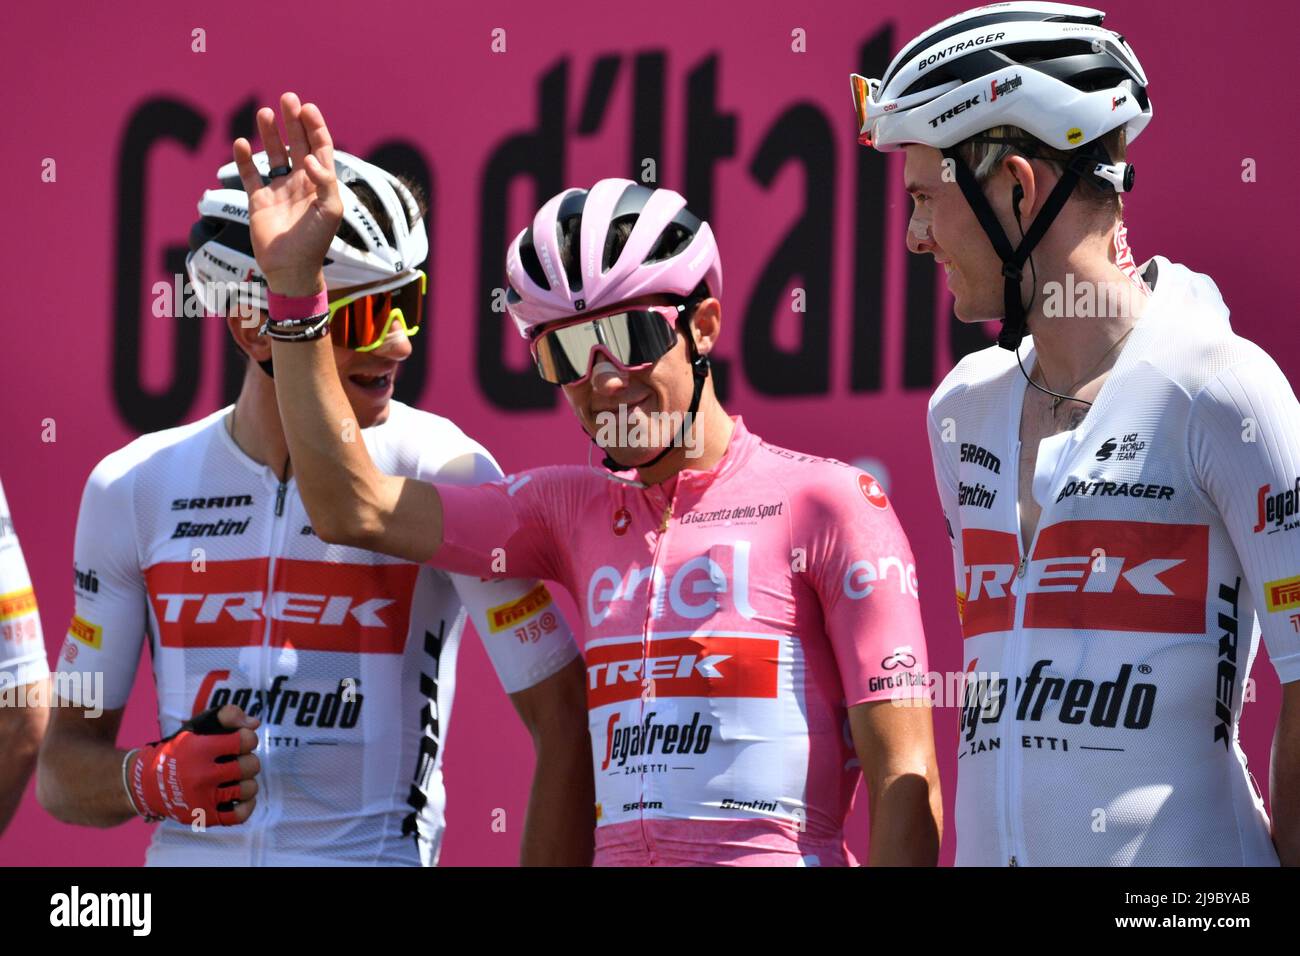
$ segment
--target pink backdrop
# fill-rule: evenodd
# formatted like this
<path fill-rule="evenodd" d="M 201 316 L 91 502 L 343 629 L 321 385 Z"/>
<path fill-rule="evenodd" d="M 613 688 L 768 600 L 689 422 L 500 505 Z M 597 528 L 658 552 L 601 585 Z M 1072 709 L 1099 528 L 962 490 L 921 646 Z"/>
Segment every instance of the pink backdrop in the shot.
<path fill-rule="evenodd" d="M 812 453 L 876 461 L 918 556 L 927 631 L 935 669 L 961 668 L 948 550 L 930 470 L 922 416 L 929 391 L 971 338 L 949 340 L 949 304 L 928 259 L 906 262 L 901 160 L 866 155 L 857 147 L 846 74 L 862 66 L 877 71 L 903 40 L 958 8 L 951 2 L 793 4 L 753 0 L 743 6 L 666 0 L 641 8 L 614 3 L 346 5 L 323 21 L 295 6 L 261 4 L 238 13 L 190 3 L 156 3 L 148 15 L 88 2 L 7 9 L 0 66 L 6 103 L 4 262 L 8 263 L 0 417 L 0 469 L 34 580 L 51 655 L 57 652 L 71 609 L 70 555 L 80 490 L 92 465 L 142 431 L 193 420 L 222 404 L 228 347 L 220 324 L 151 317 L 150 286 L 174 272 L 200 195 L 259 106 L 289 87 L 322 105 L 340 147 L 424 175 L 432 185 L 432 324 L 417 342 L 405 385 L 417 405 L 448 416 L 487 444 L 507 470 L 586 457 L 586 442 L 567 411 L 534 386 L 502 316 L 486 310 L 490 287 L 500 284 L 503 247 L 538 202 L 563 186 L 642 172 L 642 158 L 655 158 L 659 183 L 679 189 L 712 221 L 725 257 L 728 333 L 722 345 L 728 406 L 768 440 Z M 1270 265 L 1286 248 L 1297 207 L 1296 133 L 1288 99 L 1256 92 L 1289 88 L 1300 16 L 1289 2 L 1235 4 L 1231 17 L 1209 2 L 1112 0 L 1108 25 L 1127 34 L 1150 74 L 1157 117 L 1131 154 L 1140 173 L 1127 218 L 1137 260 L 1158 252 L 1213 275 L 1232 309 L 1237 330 L 1263 345 L 1295 381 L 1300 365 L 1287 269 Z M 467 635 L 445 764 L 449 795 L 445 864 L 509 864 L 515 860 L 532 752 L 474 637 Z M 30 790 L 0 845 L 0 863 L 137 864 L 150 830 L 137 822 L 106 832 L 60 825 L 39 809 Z M 1242 734 L 1257 780 L 1267 783 L 1268 747 L 1279 701 L 1276 677 L 1261 654 L 1257 702 L 1247 707 Z M 143 667 L 120 740 L 153 740 L 157 730 L 151 679 Z M 949 820 L 955 785 L 956 710 L 936 713 Z M 807 313 L 789 311 L 794 286 L 807 289 Z M 865 813 L 857 812 L 849 840 L 863 850 Z M 491 52 L 492 29 L 505 28 L 506 53 Z M 191 52 L 194 28 L 206 29 L 206 53 Z M 507 810 L 507 833 L 492 830 L 493 809 Z M 44 159 L 56 160 L 57 181 L 41 182 Z M 807 53 L 791 51 L 794 29 L 805 30 Z M 1242 163 L 1254 159 L 1258 181 L 1242 182 Z M 42 442 L 43 420 L 54 419 L 56 441 Z"/>

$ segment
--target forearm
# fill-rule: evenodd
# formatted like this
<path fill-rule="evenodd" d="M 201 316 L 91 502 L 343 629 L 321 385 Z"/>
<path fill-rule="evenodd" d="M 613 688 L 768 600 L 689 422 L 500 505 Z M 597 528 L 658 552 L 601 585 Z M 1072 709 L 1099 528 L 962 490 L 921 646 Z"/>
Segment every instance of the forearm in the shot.
<path fill-rule="evenodd" d="M 1274 738 L 1270 767 L 1270 802 L 1272 814 L 1273 841 L 1281 863 L 1285 866 L 1300 866 L 1300 727 L 1295 727 L 1295 721 L 1286 720 L 1287 712 L 1285 708 Z"/>
<path fill-rule="evenodd" d="M 127 751 L 101 739 L 75 734 L 64 733 L 53 736 L 42 749 L 38 770 L 37 793 L 39 802 L 52 816 L 66 823 L 104 828 L 119 825 L 137 815 L 125 790 L 122 767 Z"/>
<path fill-rule="evenodd" d="M 521 849 L 521 864 L 525 866 L 590 866 L 594 851 L 594 794 L 589 735 L 585 725 L 572 740 L 535 740 L 536 763 Z"/>
<path fill-rule="evenodd" d="M 35 766 L 49 711 L 43 707 L 23 707 L 19 708 L 0 708 L 0 771 L 0 834 L 4 831 L 20 803 L 28 780 Z M 28 690 L 36 685 L 28 685 Z"/>
<path fill-rule="evenodd" d="M 380 497 L 378 487 L 384 477 L 373 465 L 338 377 L 329 337 L 311 342 L 273 343 L 273 361 L 280 414 L 299 491 L 317 533 L 324 539 L 352 545 L 367 534 L 368 527 L 375 523 Z"/>
<path fill-rule="evenodd" d="M 870 798 L 870 842 L 868 866 L 933 866 L 937 864 L 942 831 L 942 802 L 936 768 L 931 765 L 928 769 L 920 767 L 913 771 L 890 774 L 868 784 Z"/>

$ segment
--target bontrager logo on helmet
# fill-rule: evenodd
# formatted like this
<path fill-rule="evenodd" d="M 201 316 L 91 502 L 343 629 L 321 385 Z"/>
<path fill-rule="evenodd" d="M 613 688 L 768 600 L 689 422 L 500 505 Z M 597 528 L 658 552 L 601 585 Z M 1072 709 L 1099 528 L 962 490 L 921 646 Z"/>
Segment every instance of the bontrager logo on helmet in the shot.
<path fill-rule="evenodd" d="M 407 187 L 391 173 L 348 153 L 335 149 L 334 160 L 345 215 L 323 265 L 327 288 L 366 285 L 388 280 L 405 270 L 415 270 L 428 256 L 428 242 L 418 203 Z M 236 166 L 232 161 L 218 169 L 219 188 L 206 190 L 198 204 L 200 219 L 191 229 L 186 267 L 191 284 L 206 303 L 218 300 L 210 286 L 226 280 L 224 275 L 245 277 L 254 284 L 239 291 L 241 304 L 266 309 L 265 282 L 253 256 L 249 228 L 248 197 L 242 187 Z M 370 191 L 386 214 L 390 226 L 385 230 L 359 199 L 358 188 Z M 270 170 L 264 151 L 252 158 L 264 178 Z"/>

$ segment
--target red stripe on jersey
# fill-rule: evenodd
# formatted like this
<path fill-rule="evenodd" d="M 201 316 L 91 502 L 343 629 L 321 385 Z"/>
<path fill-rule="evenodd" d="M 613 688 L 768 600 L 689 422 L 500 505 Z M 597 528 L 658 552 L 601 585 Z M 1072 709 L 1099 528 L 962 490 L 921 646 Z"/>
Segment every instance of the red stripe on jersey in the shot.
<path fill-rule="evenodd" d="M 700 636 L 649 641 L 644 654 L 639 643 L 614 644 L 589 648 L 586 653 L 589 708 L 644 697 L 648 700 L 662 697 L 777 698 L 779 640 Z"/>
<path fill-rule="evenodd" d="M 267 596 L 267 558 L 209 562 L 198 571 L 190 562 L 159 563 L 144 571 L 149 595 L 159 626 L 161 646 L 181 648 L 254 646 L 264 643 L 267 618 L 271 620 L 270 646 L 307 650 L 397 654 L 404 650 L 410 619 L 412 596 L 420 566 L 407 563 L 364 565 L 278 559 L 275 563 L 275 586 Z"/>

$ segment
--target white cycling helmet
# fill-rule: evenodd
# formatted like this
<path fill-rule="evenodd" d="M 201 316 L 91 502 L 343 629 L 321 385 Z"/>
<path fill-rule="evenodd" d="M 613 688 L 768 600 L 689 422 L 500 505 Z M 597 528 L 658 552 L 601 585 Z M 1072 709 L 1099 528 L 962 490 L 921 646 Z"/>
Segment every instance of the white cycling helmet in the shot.
<path fill-rule="evenodd" d="M 855 104 L 859 106 L 859 131 L 864 144 L 886 151 L 917 143 L 945 149 L 998 125 L 1014 125 L 1055 149 L 1072 150 L 1124 125 L 1127 141 L 1132 143 L 1152 118 L 1146 75 L 1124 37 L 1101 26 L 1105 13 L 1086 7 L 1046 2 L 1010 2 L 979 7 L 943 21 L 913 40 L 892 62 L 880 81 L 854 76 Z"/>
<path fill-rule="evenodd" d="M 392 174 L 351 154 L 335 149 L 334 165 L 344 210 L 343 218 L 323 265 L 327 289 L 380 283 L 415 271 L 428 255 L 428 241 L 417 201 L 408 188 Z M 185 267 L 196 292 L 205 298 L 209 283 L 249 283 L 249 292 L 240 297 L 243 303 L 266 309 L 265 280 L 254 258 L 248 226 L 248 196 L 244 190 L 234 161 L 218 169 L 219 188 L 206 190 L 197 206 L 201 217 L 191 230 Z M 369 190 L 386 214 L 387 223 L 378 222 L 357 196 L 357 190 Z M 264 182 L 269 182 L 266 152 L 258 152 L 252 159 Z"/>
<path fill-rule="evenodd" d="M 1123 126 L 1128 143 L 1138 136 L 1153 116 L 1146 76 L 1124 37 L 1101 26 L 1105 13 L 1092 8 L 1049 2 L 1008 2 L 974 8 L 939 23 L 908 43 L 880 79 L 850 76 L 861 144 L 887 152 L 918 143 L 939 149 L 952 164 L 958 184 L 1004 266 L 1004 319 L 998 345 L 1016 351 L 1026 332 L 1026 309 L 1020 291 L 1024 264 L 1081 179 L 1120 193 L 1133 188 L 1133 165 L 1113 162 L 1101 140 L 1108 133 Z M 961 143 L 999 126 L 1016 126 L 1044 145 L 1072 153 L 1060 178 L 1017 247 L 1013 248 L 982 189 L 956 147 Z M 1010 195 L 1019 220 L 1018 184 Z M 1017 143 L 1030 156 L 1033 143 Z"/>

